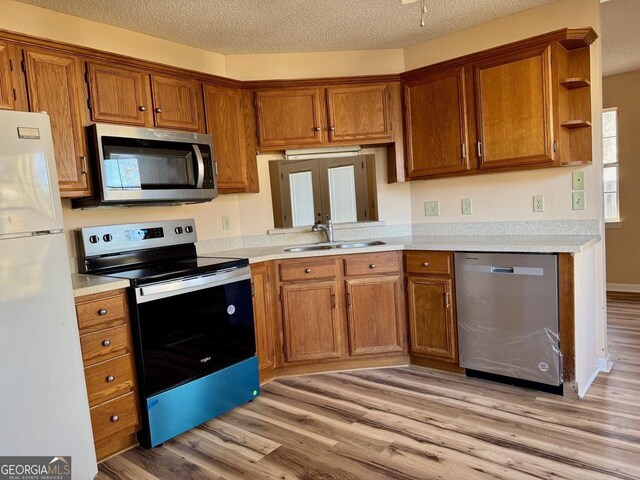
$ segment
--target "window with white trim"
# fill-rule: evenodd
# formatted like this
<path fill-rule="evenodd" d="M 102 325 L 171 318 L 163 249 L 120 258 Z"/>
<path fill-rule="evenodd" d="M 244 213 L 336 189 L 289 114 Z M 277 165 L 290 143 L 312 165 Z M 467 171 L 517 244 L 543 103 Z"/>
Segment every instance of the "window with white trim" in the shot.
<path fill-rule="evenodd" d="M 605 222 L 620 222 L 619 193 L 618 132 L 618 113 L 617 108 L 609 108 L 603 110 L 602 116 L 603 124 L 603 165 L 604 197 L 604 212 Z"/>

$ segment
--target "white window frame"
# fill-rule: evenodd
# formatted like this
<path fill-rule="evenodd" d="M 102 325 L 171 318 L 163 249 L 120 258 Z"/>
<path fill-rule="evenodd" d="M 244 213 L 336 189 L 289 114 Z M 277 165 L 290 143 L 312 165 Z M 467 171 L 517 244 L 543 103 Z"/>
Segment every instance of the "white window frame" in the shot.
<path fill-rule="evenodd" d="M 603 114 L 607 112 L 616 111 L 616 130 L 615 134 L 616 152 L 616 161 L 612 163 L 604 163 L 604 139 L 609 137 L 604 137 L 604 121 L 602 122 L 603 126 L 602 134 L 603 144 L 603 165 L 602 163 L 603 173 L 605 168 L 616 168 L 616 185 L 615 190 L 618 216 L 614 218 L 606 218 L 605 214 L 607 210 L 604 210 L 604 202 L 603 205 L 603 214 L 605 222 L 608 226 L 615 226 L 621 224 L 620 205 L 620 192 L 619 183 L 620 179 L 619 158 L 619 122 L 618 107 L 612 107 L 610 108 L 604 108 L 602 111 Z M 603 181 L 603 198 L 606 193 L 612 193 L 604 191 L 604 178 Z"/>

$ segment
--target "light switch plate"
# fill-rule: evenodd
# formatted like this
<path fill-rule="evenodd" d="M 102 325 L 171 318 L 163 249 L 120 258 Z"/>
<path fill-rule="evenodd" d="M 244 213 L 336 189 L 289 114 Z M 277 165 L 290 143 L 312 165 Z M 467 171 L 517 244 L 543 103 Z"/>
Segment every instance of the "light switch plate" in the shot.
<path fill-rule="evenodd" d="M 533 212 L 544 212 L 544 196 L 542 195 L 534 195 L 533 198 Z"/>
<path fill-rule="evenodd" d="M 586 192 L 583 190 L 579 191 L 572 191 L 572 206 L 573 210 L 586 210 Z"/>
<path fill-rule="evenodd" d="M 425 216 L 440 216 L 439 201 L 427 201 L 424 203 L 425 209 Z"/>
<path fill-rule="evenodd" d="M 464 215 L 470 215 L 473 213 L 472 200 L 471 198 L 463 198 L 461 202 L 461 207 L 463 216 Z"/>
<path fill-rule="evenodd" d="M 230 216 L 228 215 L 223 215 L 222 218 L 222 224 L 223 230 L 230 230 L 231 228 Z"/>
<path fill-rule="evenodd" d="M 575 171 L 573 172 L 572 173 L 572 190 L 584 190 L 585 188 L 585 172 L 583 171 Z"/>

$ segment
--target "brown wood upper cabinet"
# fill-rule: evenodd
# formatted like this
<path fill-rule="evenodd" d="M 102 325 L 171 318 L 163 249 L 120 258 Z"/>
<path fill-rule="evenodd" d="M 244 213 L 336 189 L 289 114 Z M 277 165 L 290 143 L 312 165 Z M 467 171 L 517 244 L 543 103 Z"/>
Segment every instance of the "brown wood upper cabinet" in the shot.
<path fill-rule="evenodd" d="M 191 79 L 152 74 L 120 66 L 115 67 L 99 63 L 88 62 L 87 67 L 91 109 L 91 120 L 98 122 L 107 122 L 138 126 L 166 128 L 181 130 L 198 131 L 204 130 L 201 126 L 202 97 L 200 83 Z"/>
<path fill-rule="evenodd" d="M 321 86 L 304 88 L 290 87 L 256 90 L 255 100 L 258 134 L 258 146 L 263 150 L 280 150 L 288 148 L 301 148 L 331 144 L 341 145 L 359 143 L 383 143 L 393 141 L 393 129 L 391 99 L 392 90 L 387 83 L 377 84 Z"/>
<path fill-rule="evenodd" d="M 257 164 L 255 154 L 255 146 L 251 150 L 247 148 L 242 90 L 238 88 L 224 87 L 204 84 L 204 102 L 206 122 L 206 131 L 213 136 L 214 154 L 217 166 L 218 182 L 218 190 L 222 193 L 244 192 L 257 191 L 257 186 L 252 185 L 251 176 L 257 177 Z"/>
<path fill-rule="evenodd" d="M 467 100 L 464 68 L 459 67 L 427 74 L 421 78 L 406 83 L 404 87 L 405 115 L 407 138 L 407 166 L 409 178 L 424 178 L 435 175 L 450 174 L 470 171 L 468 144 Z"/>
<path fill-rule="evenodd" d="M 389 101 L 390 90 L 387 84 L 375 84 L 374 85 L 335 87 L 326 87 L 326 94 L 329 141 L 333 142 L 346 141 L 373 140 L 377 139 L 391 141 L 392 134 Z"/>
<path fill-rule="evenodd" d="M 539 166 L 554 165 L 554 134 L 552 125 L 551 72 L 551 46 L 547 45 L 479 62 L 474 65 L 474 80 L 475 90 L 477 135 L 476 150 L 479 170 L 534 165 Z"/>
<path fill-rule="evenodd" d="M 284 149 L 292 146 L 301 147 L 319 145 L 326 141 L 324 128 L 325 120 L 323 104 L 323 91 L 319 88 L 282 88 L 284 89 L 261 90 L 255 92 L 255 103 L 257 119 L 258 137 L 258 145 L 263 149 Z"/>
<path fill-rule="evenodd" d="M 23 51 L 29 99 L 29 110 L 35 112 L 46 111 L 50 117 L 57 172 L 61 196 L 66 197 L 88 196 L 91 188 L 88 176 L 86 141 L 84 131 L 84 124 L 88 120 L 85 105 L 86 94 L 84 88 L 82 61 L 75 56 L 29 48 Z"/>
<path fill-rule="evenodd" d="M 26 91 L 24 87 L 24 82 L 20 75 L 20 67 L 19 48 L 14 44 L 10 42 L 0 41 L 0 109 L 19 110 L 26 110 Z"/>

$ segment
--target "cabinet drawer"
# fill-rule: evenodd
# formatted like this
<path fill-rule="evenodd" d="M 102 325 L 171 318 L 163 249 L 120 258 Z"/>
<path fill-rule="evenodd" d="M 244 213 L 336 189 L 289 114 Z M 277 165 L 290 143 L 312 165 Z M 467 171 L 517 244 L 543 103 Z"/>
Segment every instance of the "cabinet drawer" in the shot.
<path fill-rule="evenodd" d="M 128 352 L 129 345 L 126 325 L 122 325 L 114 328 L 107 329 L 91 334 L 80 336 L 83 357 L 85 365 L 93 364 Z"/>
<path fill-rule="evenodd" d="M 90 409 L 93 433 L 96 442 L 120 431 L 127 429 L 133 430 L 138 423 L 138 417 L 136 407 L 134 394 L 132 392 L 125 395 L 99 405 Z"/>
<path fill-rule="evenodd" d="M 379 253 L 356 255 L 349 255 L 343 258 L 344 272 L 346 276 L 366 275 L 371 275 L 391 273 L 397 273 L 400 269 L 399 254 L 395 252 L 391 253 Z"/>
<path fill-rule="evenodd" d="M 338 274 L 336 260 L 302 260 L 304 261 L 283 262 L 280 266 L 280 280 L 284 282 L 288 281 L 303 280 L 312 280 L 326 278 L 334 278 Z"/>
<path fill-rule="evenodd" d="M 104 328 L 122 324 L 125 322 L 125 300 L 124 295 L 120 294 L 119 295 L 84 303 L 78 303 L 76 307 L 79 329 L 81 334 L 92 332 Z"/>
<path fill-rule="evenodd" d="M 85 373 L 86 384 L 88 393 L 89 403 L 91 407 L 119 396 L 130 392 L 133 388 L 133 372 L 131 355 L 127 354 L 86 368 Z"/>
<path fill-rule="evenodd" d="M 405 252 L 405 268 L 407 273 L 417 273 L 452 275 L 453 256 L 451 252 L 427 251 L 416 251 L 414 252 Z"/>

